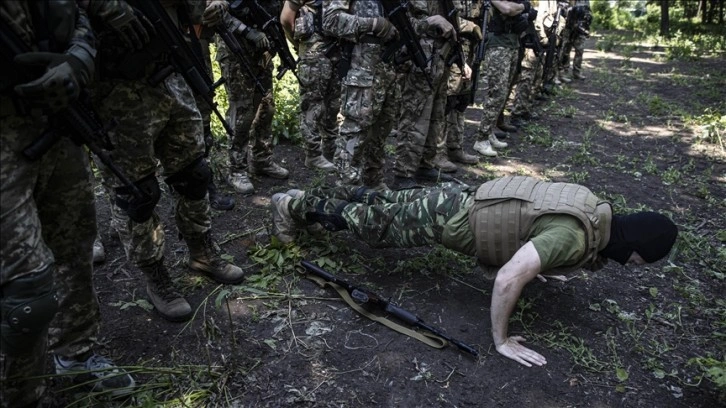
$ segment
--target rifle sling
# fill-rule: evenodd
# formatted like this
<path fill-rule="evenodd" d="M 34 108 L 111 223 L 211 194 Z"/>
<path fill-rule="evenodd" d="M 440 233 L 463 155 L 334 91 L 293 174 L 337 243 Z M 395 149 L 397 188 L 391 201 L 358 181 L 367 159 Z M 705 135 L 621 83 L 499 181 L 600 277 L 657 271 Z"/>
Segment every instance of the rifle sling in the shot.
<path fill-rule="evenodd" d="M 370 312 L 354 301 L 346 289 L 335 283 L 327 281 L 311 273 L 307 273 L 306 277 L 316 283 L 321 287 L 327 286 L 335 289 L 346 303 L 358 313 L 372 320 L 382 324 L 398 332 L 420 341 L 432 347 L 439 349 L 446 347 L 449 343 L 444 339 L 431 333 L 417 331 L 406 327 L 387 318 Z"/>

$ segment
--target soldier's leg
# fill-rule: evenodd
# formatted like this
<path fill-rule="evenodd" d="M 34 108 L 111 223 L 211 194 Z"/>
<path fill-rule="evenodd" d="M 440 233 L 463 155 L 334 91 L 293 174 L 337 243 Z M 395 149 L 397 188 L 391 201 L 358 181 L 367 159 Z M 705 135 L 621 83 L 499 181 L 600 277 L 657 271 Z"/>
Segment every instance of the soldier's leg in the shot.
<path fill-rule="evenodd" d="M 582 36 L 578 36 L 575 40 L 574 44 L 575 54 L 573 64 L 573 75 L 579 79 L 584 79 L 582 72 L 582 66 L 584 51 L 586 37 Z"/>
<path fill-rule="evenodd" d="M 273 161 L 272 154 L 272 123 L 275 112 L 275 106 L 272 82 L 273 69 L 272 62 L 269 61 L 267 67 L 258 72 L 258 77 L 265 85 L 268 91 L 262 98 L 254 111 L 254 118 L 251 125 L 250 134 L 250 141 L 251 145 L 249 159 L 252 173 L 279 179 L 287 179 L 289 175 L 289 171 Z"/>
<path fill-rule="evenodd" d="M 474 147 L 476 151 L 485 156 L 497 156 L 496 152 L 491 148 L 504 148 L 506 144 L 497 140 L 493 133 L 498 118 L 504 107 L 509 91 L 510 78 L 513 56 L 516 57 L 517 49 L 511 49 L 500 47 L 494 47 L 487 50 L 484 65 L 486 69 L 483 85 L 486 98 L 479 127 L 477 133 L 477 141 Z"/>
<path fill-rule="evenodd" d="M 329 130 L 324 127 L 330 123 L 325 123 L 328 108 L 326 98 L 329 90 L 328 85 L 332 70 L 332 63 L 320 52 L 301 49 L 301 55 L 298 65 L 298 72 L 301 116 L 300 114 L 300 131 L 304 139 L 305 165 L 310 168 L 318 168 L 324 170 L 334 170 L 334 165 L 325 158 L 323 153 L 323 137 L 328 138 L 329 134 L 323 134 Z"/>
<path fill-rule="evenodd" d="M 362 184 L 377 189 L 387 189 L 384 180 L 385 150 L 385 142 L 395 123 L 398 105 L 400 101 L 398 91 L 395 84 L 396 73 L 388 67 L 379 66 L 372 91 L 372 105 L 371 109 L 372 121 L 367 137 L 361 144 L 362 160 L 361 164 L 362 174 Z"/>
<path fill-rule="evenodd" d="M 43 161 L 30 162 L 20 154 L 29 142 L 41 134 L 43 124 L 29 118 L 6 116 L 5 108 L 13 105 L 8 99 L 1 96 L 2 100 L 3 114 L 0 120 L 2 139 L 0 146 L 0 215 L 0 384 L 2 395 L 0 406 L 9 407 L 29 405 L 38 402 L 45 389 L 45 381 L 41 377 L 45 370 L 48 327 L 59 306 L 55 296 L 53 254 L 41 237 L 42 229 L 34 195 L 34 189 Z M 23 313 L 24 308 L 30 308 L 31 314 Z"/>
<path fill-rule="evenodd" d="M 339 61 L 335 60 L 331 60 L 330 71 L 325 81 L 325 102 L 322 117 L 318 127 L 322 140 L 322 148 L 324 157 L 332 162 L 336 149 L 336 142 L 339 132 L 339 121 L 338 117 L 341 107 L 341 80 L 339 77 L 337 68 Z"/>

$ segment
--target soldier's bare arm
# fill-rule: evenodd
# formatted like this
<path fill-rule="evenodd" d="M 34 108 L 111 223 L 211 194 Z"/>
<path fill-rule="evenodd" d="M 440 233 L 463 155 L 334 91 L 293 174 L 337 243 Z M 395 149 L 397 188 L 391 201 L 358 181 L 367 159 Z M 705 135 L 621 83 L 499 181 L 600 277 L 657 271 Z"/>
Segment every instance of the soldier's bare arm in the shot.
<path fill-rule="evenodd" d="M 492 0 L 491 4 L 499 10 L 503 15 L 508 16 L 514 16 L 519 14 L 523 12 L 526 7 L 522 4 L 516 3 L 511 1 L 503 0 Z"/>
<path fill-rule="evenodd" d="M 298 11 L 300 7 L 296 4 L 290 1 L 285 1 L 284 5 L 281 12 L 280 18 L 280 22 L 286 33 L 289 39 L 293 37 L 295 20 Z"/>
<path fill-rule="evenodd" d="M 541 272 L 541 261 L 533 242 L 529 242 L 521 248 L 514 255 L 499 271 L 495 280 L 491 304 L 492 335 L 496 348 L 499 353 L 530 368 L 534 364 L 540 366 L 546 364 L 546 359 L 538 353 L 519 344 L 525 340 L 520 336 L 508 337 L 508 322 L 525 284 L 532 280 Z"/>

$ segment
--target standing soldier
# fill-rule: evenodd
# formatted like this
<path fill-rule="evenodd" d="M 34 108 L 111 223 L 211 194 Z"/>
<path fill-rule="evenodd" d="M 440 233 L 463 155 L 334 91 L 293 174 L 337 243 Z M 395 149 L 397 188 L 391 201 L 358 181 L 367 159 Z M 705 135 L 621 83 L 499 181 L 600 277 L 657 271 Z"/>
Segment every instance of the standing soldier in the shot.
<path fill-rule="evenodd" d="M 338 113 L 340 109 L 341 87 L 340 78 L 338 74 L 339 50 L 335 39 L 321 32 L 323 15 L 322 0 L 287 0 L 284 4 L 280 19 L 288 37 L 298 46 L 298 71 L 301 114 L 300 119 L 300 129 L 304 139 L 305 166 L 313 169 L 334 170 L 335 166 L 331 161 L 335 152 L 335 145 L 338 134 Z"/>
<path fill-rule="evenodd" d="M 507 147 L 507 143 L 499 141 L 493 130 L 497 127 L 497 121 L 504 108 L 518 60 L 519 38 L 526 29 L 528 22 L 528 13 L 531 8 L 529 1 L 492 0 L 491 19 L 487 30 L 488 44 L 484 61 L 485 71 L 482 83 L 486 97 L 478 130 L 478 139 L 473 149 L 482 155 L 490 157 L 497 157 L 497 152 L 493 149 L 501 149 Z"/>
<path fill-rule="evenodd" d="M 43 376 L 46 366 L 47 350 L 53 353 L 57 374 L 85 372 L 83 382 L 109 394 L 128 393 L 134 385 L 133 379 L 106 358 L 92 352 L 100 321 L 100 311 L 92 280 L 92 247 L 96 231 L 95 207 L 87 152 L 68 138 L 73 131 L 64 126 L 68 106 L 73 105 L 94 74 L 95 42 L 87 16 L 71 1 L 0 1 L 0 138 L 2 142 L 0 154 L 0 354 L 0 407 L 37 406 L 45 389 Z M 44 151 L 35 151 L 31 148 L 57 137 Z"/>
<path fill-rule="evenodd" d="M 224 15 L 224 26 L 236 37 L 249 61 L 251 70 L 245 69 L 239 59 L 234 57 L 226 44 L 217 37 L 217 60 L 220 64 L 222 75 L 227 80 L 225 84 L 229 102 L 228 119 L 234 130 L 234 136 L 230 142 L 230 162 L 231 168 L 228 180 L 238 193 L 247 194 L 254 192 L 254 187 L 249 178 L 249 173 L 280 179 L 287 179 L 290 172 L 272 160 L 272 123 L 275 111 L 272 76 L 273 72 L 273 54 L 270 41 L 261 28 L 267 21 L 254 21 L 249 7 L 243 1 L 237 9 L 230 7 Z M 272 16 L 280 16 L 280 3 L 276 0 L 258 0 L 261 6 Z M 264 88 L 264 92 L 258 87 L 257 82 Z"/>
<path fill-rule="evenodd" d="M 161 35 L 156 35 L 148 45 L 129 47 L 106 12 L 108 2 L 101 0 L 89 0 L 88 12 L 102 39 L 100 77 L 96 96 L 100 114 L 105 121 L 115 120 L 117 124 L 110 132 L 114 159 L 143 193 L 143 197 L 134 196 L 128 186 L 121 185 L 105 170 L 104 180 L 113 198 L 112 225 L 119 234 L 128 259 L 143 272 L 146 279 L 146 291 L 158 313 L 169 321 L 185 321 L 192 317 L 191 305 L 175 289 L 164 260 L 165 232 L 155 208 L 161 196 L 161 190 L 157 178 L 157 165 L 161 163 L 165 180 L 173 192 L 176 225 L 189 250 L 189 267 L 221 283 L 234 284 L 244 279 L 244 270 L 222 259 L 221 250 L 211 237 L 211 216 L 207 194 L 211 171 L 204 157 L 203 123 L 192 92 L 182 76 L 169 70 L 170 47 L 163 43 Z M 189 0 L 135 0 L 131 3 L 143 11 L 156 1 L 162 15 L 148 16 L 156 21 L 170 21 L 173 27 L 181 28 L 182 21 L 192 24 L 200 21 L 204 8 Z"/>
<path fill-rule="evenodd" d="M 520 49 L 520 54 L 522 54 L 522 60 L 520 64 L 520 72 L 514 88 L 514 95 L 512 113 L 512 123 L 515 127 L 525 125 L 525 121 L 538 118 L 537 113 L 533 111 L 532 106 L 536 95 L 538 82 L 541 78 L 543 52 L 543 48 L 540 42 L 540 38 L 536 30 L 533 19 L 530 18 L 530 22 L 526 33 L 521 42 Z M 538 13 L 536 9 L 530 10 L 530 17 L 534 16 L 535 21 Z"/>
<path fill-rule="evenodd" d="M 560 56 L 560 61 L 561 77 L 566 77 L 568 73 L 570 64 L 570 53 L 574 47 L 575 54 L 572 66 L 572 73 L 574 79 L 584 80 L 586 78 L 581 74 L 584 49 L 584 44 L 589 35 L 590 25 L 592 21 L 592 17 L 589 0 L 574 0 L 574 6 L 568 11 L 566 24 L 563 33 L 563 39 L 562 52 Z"/>
<path fill-rule="evenodd" d="M 395 82 L 396 74 L 393 64 L 382 60 L 381 55 L 388 43 L 396 38 L 397 32 L 395 28 L 383 15 L 383 8 L 377 1 L 359 0 L 326 0 L 323 7 L 324 11 L 322 25 L 326 33 L 340 40 L 343 54 L 340 58 L 348 63 L 340 68 L 344 90 L 341 112 L 344 118 L 341 126 L 336 157 L 342 183 L 355 183 L 359 181 L 372 187 L 387 188 L 383 182 L 384 150 L 385 140 L 392 128 L 399 99 Z"/>
<path fill-rule="evenodd" d="M 409 7 L 416 32 L 422 37 L 421 44 L 430 61 L 425 73 L 412 66 L 405 78 L 401 92 L 401 109 L 397 132 L 396 162 L 394 168 L 394 188 L 399 189 L 415 187 L 417 180 L 437 181 L 451 179 L 441 175 L 433 162 L 437 153 L 437 147 L 443 143 L 449 69 L 448 62 L 458 42 L 456 33 L 457 29 L 447 20 L 443 1 L 414 0 L 409 2 Z M 470 78 L 470 69 L 465 61 L 460 61 L 461 67 L 465 71 L 464 78 Z M 455 6 L 459 1 L 453 1 Z"/>

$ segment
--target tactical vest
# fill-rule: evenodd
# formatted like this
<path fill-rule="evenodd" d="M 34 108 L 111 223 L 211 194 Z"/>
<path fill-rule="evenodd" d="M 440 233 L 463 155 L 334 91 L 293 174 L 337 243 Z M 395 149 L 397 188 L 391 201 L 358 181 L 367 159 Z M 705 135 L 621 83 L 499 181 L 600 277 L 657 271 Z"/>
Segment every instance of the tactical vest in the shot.
<path fill-rule="evenodd" d="M 573 270 L 595 260 L 599 251 L 604 248 L 609 238 L 611 215 L 608 203 L 600 201 L 588 188 L 575 184 L 545 182 L 532 177 L 514 176 L 496 179 L 483 184 L 478 189 L 475 196 L 475 202 L 469 210 L 469 223 L 475 237 L 475 243 L 478 261 L 481 265 L 500 266 L 506 263 L 528 240 L 534 221 L 539 217 L 546 214 L 564 214 L 573 216 L 579 220 L 585 231 L 586 243 L 586 252 L 582 259 L 567 270 Z"/>

